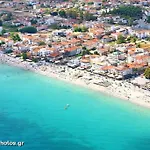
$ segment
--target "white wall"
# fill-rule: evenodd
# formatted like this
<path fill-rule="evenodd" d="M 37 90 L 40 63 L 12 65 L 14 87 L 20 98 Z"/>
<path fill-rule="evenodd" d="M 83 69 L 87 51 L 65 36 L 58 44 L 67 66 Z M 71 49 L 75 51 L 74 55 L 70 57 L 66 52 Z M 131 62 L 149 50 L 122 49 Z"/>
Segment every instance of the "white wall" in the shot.
<path fill-rule="evenodd" d="M 0 26 L 0 34 L 2 32 L 3 28 L 3 27 Z"/>

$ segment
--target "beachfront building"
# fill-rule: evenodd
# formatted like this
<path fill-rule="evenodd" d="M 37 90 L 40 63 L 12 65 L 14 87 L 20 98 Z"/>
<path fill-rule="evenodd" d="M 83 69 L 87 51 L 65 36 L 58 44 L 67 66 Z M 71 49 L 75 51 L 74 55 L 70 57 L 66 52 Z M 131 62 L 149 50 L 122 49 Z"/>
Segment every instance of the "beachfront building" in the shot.
<path fill-rule="evenodd" d="M 64 55 L 67 56 L 74 56 L 78 54 L 80 54 L 81 50 L 81 48 L 76 46 L 71 46 L 73 47 L 65 48 L 64 51 Z"/>

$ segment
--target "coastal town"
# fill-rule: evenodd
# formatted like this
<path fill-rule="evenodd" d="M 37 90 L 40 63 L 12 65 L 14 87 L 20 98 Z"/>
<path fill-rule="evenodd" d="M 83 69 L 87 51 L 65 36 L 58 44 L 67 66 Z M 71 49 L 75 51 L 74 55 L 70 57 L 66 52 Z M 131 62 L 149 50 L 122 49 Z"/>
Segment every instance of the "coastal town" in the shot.
<path fill-rule="evenodd" d="M 0 1 L 0 60 L 2 63 L 6 63 L 49 76 L 67 81 L 71 83 L 97 90 L 142 105 L 150 107 L 150 0 L 125 0 L 121 1 L 117 0 L 89 0 L 85 1 L 81 0 L 60 0 L 56 1 L 46 0 L 41 1 L 29 0 L 8 0 Z"/>

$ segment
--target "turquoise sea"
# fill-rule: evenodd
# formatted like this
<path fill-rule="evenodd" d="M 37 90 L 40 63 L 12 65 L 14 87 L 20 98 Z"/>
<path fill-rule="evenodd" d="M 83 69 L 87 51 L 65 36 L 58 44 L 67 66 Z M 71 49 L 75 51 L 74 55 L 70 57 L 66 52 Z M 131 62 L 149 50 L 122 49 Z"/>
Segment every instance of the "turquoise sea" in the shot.
<path fill-rule="evenodd" d="M 0 150 L 14 150 L 18 149 L 27 150 L 150 150 L 150 110 L 145 108 L 140 107 L 125 101 L 96 92 L 66 83 L 55 79 L 51 79 L 31 72 L 22 70 L 18 68 L 1 64 L 0 67 L 0 141 L 23 141 L 25 145 L 21 147 L 9 146 L 0 146 Z M 70 106 L 66 111 L 64 108 L 66 104 L 70 104 Z"/>

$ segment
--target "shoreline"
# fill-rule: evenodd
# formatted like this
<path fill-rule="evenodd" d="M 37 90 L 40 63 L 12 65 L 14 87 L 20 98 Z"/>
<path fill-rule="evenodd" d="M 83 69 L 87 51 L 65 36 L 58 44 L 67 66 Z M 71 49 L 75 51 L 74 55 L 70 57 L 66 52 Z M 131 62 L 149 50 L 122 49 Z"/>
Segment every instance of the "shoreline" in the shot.
<path fill-rule="evenodd" d="M 27 70 L 52 78 L 58 79 L 66 82 L 67 83 L 72 84 L 93 90 L 99 92 L 124 100 L 128 101 L 137 105 L 145 107 L 150 108 L 150 92 L 146 90 L 144 90 L 126 81 L 120 81 L 112 79 L 98 75 L 92 75 L 88 72 L 83 70 L 76 69 L 72 69 L 66 66 L 60 66 L 52 64 L 39 66 L 38 67 L 36 63 L 24 61 L 22 63 L 21 59 L 14 58 L 9 56 L 5 54 L 0 54 L 0 63 L 8 64 L 9 65 L 14 66 Z M 105 86 L 94 84 L 97 82 L 106 82 L 110 85 L 105 87 Z"/>

